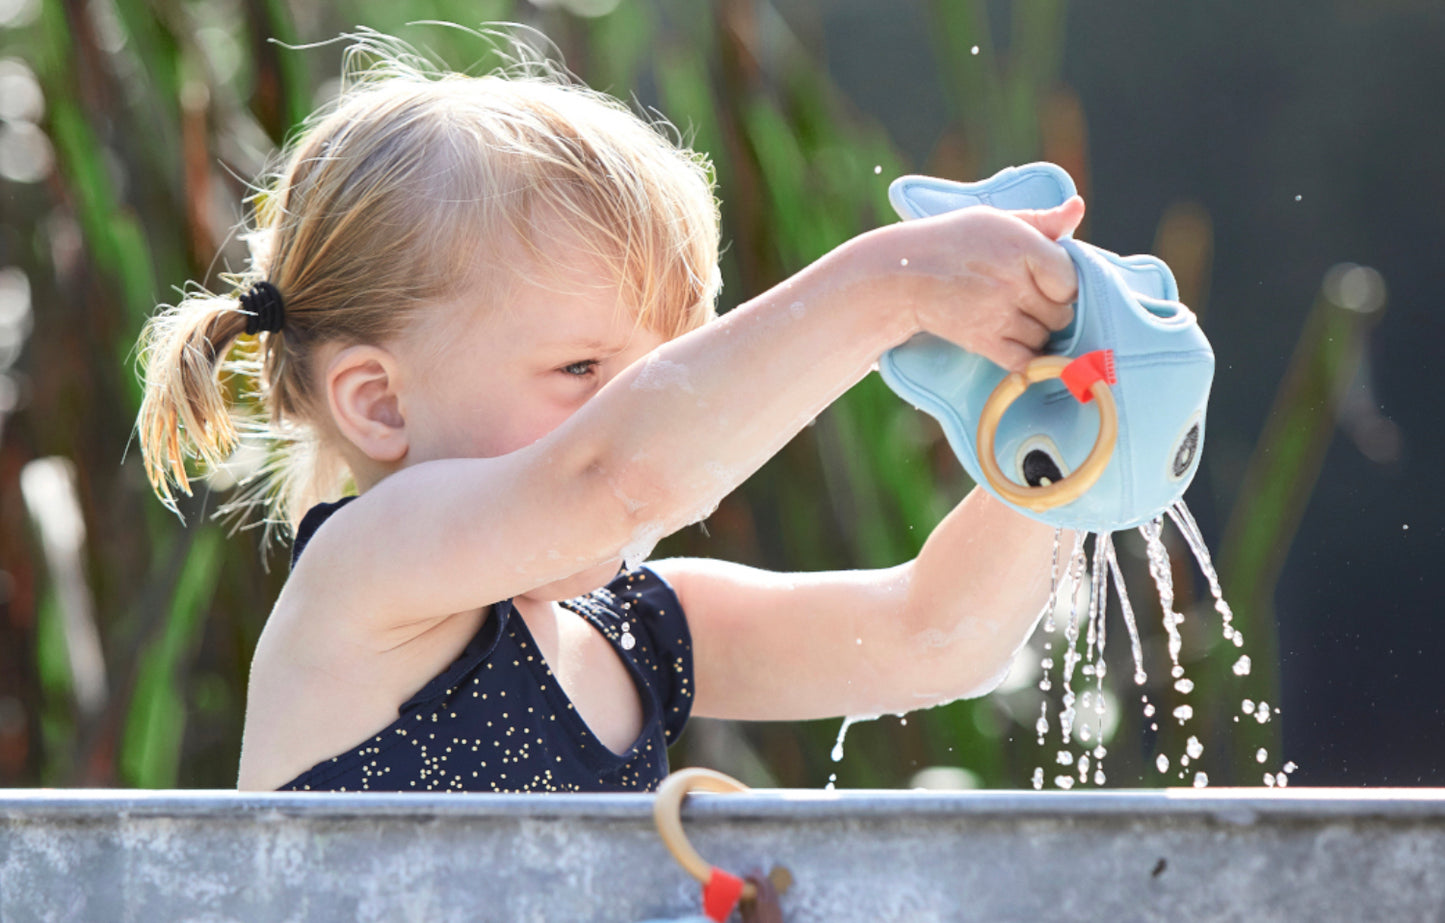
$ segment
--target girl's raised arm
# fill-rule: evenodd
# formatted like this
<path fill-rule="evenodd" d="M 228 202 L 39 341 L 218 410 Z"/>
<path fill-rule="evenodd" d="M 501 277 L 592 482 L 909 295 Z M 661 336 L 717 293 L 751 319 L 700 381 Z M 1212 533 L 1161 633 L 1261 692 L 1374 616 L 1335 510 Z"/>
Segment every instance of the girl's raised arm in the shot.
<path fill-rule="evenodd" d="M 693 648 L 695 681 L 693 715 L 741 720 L 806 720 L 829 717 L 897 714 L 991 691 L 1002 679 L 1035 624 L 1048 595 L 1053 528 L 1018 514 L 981 489 L 975 489 L 932 533 L 916 560 L 885 570 L 798 574 L 775 574 L 717 561 L 682 559 L 660 561 L 651 566 L 673 586 L 687 613 Z"/>
<path fill-rule="evenodd" d="M 624 370 L 551 433 L 527 447 L 497 458 L 444 460 L 418 464 L 391 475 L 333 518 L 338 527 L 319 531 L 283 595 L 339 596 L 383 629 L 404 626 L 525 593 L 622 557 L 644 558 L 658 539 L 700 518 L 868 370 L 884 350 L 925 329 L 1011 367 L 1019 367 L 1041 347 L 1050 330 L 1067 326 L 1075 282 L 1072 264 L 1053 240 L 1078 224 L 1083 203 L 1076 199 L 1048 212 L 1013 214 L 978 208 L 888 227 L 856 238 L 792 278 L 713 323 L 673 340 Z"/>

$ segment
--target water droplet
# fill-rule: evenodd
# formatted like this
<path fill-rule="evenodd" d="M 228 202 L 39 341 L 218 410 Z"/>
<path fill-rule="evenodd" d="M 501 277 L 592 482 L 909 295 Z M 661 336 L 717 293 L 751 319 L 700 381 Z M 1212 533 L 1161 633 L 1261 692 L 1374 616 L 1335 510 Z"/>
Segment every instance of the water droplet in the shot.
<path fill-rule="evenodd" d="M 1102 768 L 1099 768 L 1095 770 L 1094 781 L 1095 785 L 1100 786 L 1104 785 L 1106 780 L 1105 774 Z"/>
<path fill-rule="evenodd" d="M 1171 670 L 1171 675 L 1176 678 L 1180 678 L 1184 676 L 1184 671 L 1183 667 L 1179 665 L 1175 665 Z"/>
<path fill-rule="evenodd" d="M 1061 750 L 1056 753 L 1056 762 L 1061 765 L 1072 765 L 1073 761 L 1073 754 L 1067 750 Z"/>
<path fill-rule="evenodd" d="M 1198 737 L 1191 735 L 1186 742 L 1186 751 L 1191 758 L 1197 759 L 1202 755 L 1204 748 Z"/>
<path fill-rule="evenodd" d="M 830 776 L 825 788 L 827 790 L 834 790 L 837 777 L 836 772 L 830 775 Z"/>
<path fill-rule="evenodd" d="M 1290 762 L 1286 762 L 1282 768 L 1285 773 L 1292 773 L 1297 769 L 1297 765 L 1292 761 L 1288 761 Z"/>
<path fill-rule="evenodd" d="M 1054 778 L 1054 783 L 1056 787 L 1066 790 L 1071 789 L 1074 783 L 1074 779 L 1070 776 L 1066 775 L 1059 775 Z"/>
<path fill-rule="evenodd" d="M 1297 193 L 1294 197 L 1294 201 L 1298 202 L 1302 201 L 1302 195 L 1298 194 Z"/>
<path fill-rule="evenodd" d="M 832 761 L 839 762 L 843 759 L 844 751 L 844 742 L 846 734 L 851 725 L 856 719 L 849 717 L 843 719 L 834 747 L 831 752 Z"/>
<path fill-rule="evenodd" d="M 1176 707 L 1171 714 L 1182 724 L 1192 718 L 1193 714 L 1192 706 L 1186 704 Z"/>
<path fill-rule="evenodd" d="M 1257 763 L 1264 763 L 1268 757 L 1267 749 L 1260 747 L 1255 754 Z"/>
<path fill-rule="evenodd" d="M 980 47 L 977 45 L 971 46 L 970 53 L 973 55 L 978 55 L 980 51 Z"/>
<path fill-rule="evenodd" d="M 1277 787 L 1287 787 L 1289 783 L 1288 777 L 1285 773 L 1281 772 L 1276 774 L 1276 783 Z"/>
<path fill-rule="evenodd" d="M 1264 784 L 1268 787 L 1274 787 L 1276 780 L 1274 774 L 1267 772 L 1263 775 Z"/>
<path fill-rule="evenodd" d="M 1246 714 L 1252 714 L 1255 709 L 1255 703 L 1250 699 L 1242 699 L 1241 706 L 1241 711 Z"/>
<path fill-rule="evenodd" d="M 1206 773 L 1202 771 L 1196 773 L 1193 782 L 1193 787 L 1198 788 L 1203 788 L 1208 786 L 1208 777 Z"/>
<path fill-rule="evenodd" d="M 1032 779 L 1032 785 L 1035 790 L 1039 790 L 1042 788 L 1044 781 L 1044 770 L 1040 767 L 1035 767 Z"/>
<path fill-rule="evenodd" d="M 1193 681 L 1186 678 L 1181 678 L 1174 683 L 1174 688 L 1181 693 L 1186 694 L 1192 692 L 1194 685 Z"/>
<path fill-rule="evenodd" d="M 1152 717 L 1155 713 L 1156 710 L 1154 704 L 1146 704 L 1143 709 L 1143 713 L 1145 717 Z"/>
<path fill-rule="evenodd" d="M 1256 708 L 1254 713 L 1257 721 L 1262 724 L 1267 723 L 1270 719 L 1270 706 L 1265 702 L 1261 701 Z"/>
<path fill-rule="evenodd" d="M 629 633 L 623 633 L 620 639 L 620 645 L 625 650 L 629 650 L 633 649 L 636 643 L 634 636 Z"/>
<path fill-rule="evenodd" d="M 1168 771 L 1169 765 L 1169 760 L 1167 755 L 1161 753 L 1156 758 L 1155 764 L 1160 773 L 1164 773 Z"/>
<path fill-rule="evenodd" d="M 1248 675 L 1250 673 L 1252 664 L 1249 655 L 1241 655 L 1232 668 L 1234 674 L 1240 676 Z"/>
<path fill-rule="evenodd" d="M 882 168 L 881 164 L 879 165 L 875 165 L 873 172 L 877 175 L 882 174 Z"/>
<path fill-rule="evenodd" d="M 900 265 L 905 267 L 909 265 L 909 260 L 906 258 L 902 258 L 900 261 Z"/>

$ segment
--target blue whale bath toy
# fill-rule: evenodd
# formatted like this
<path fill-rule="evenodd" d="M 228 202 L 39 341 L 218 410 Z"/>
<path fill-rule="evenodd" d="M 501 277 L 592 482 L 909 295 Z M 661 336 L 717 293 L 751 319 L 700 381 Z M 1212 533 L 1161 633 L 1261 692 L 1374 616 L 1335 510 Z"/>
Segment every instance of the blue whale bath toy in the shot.
<path fill-rule="evenodd" d="M 1184 493 L 1197 469 L 1204 436 L 1206 406 L 1213 375 L 1214 354 L 1193 313 L 1178 301 L 1177 285 L 1167 265 L 1151 255 L 1123 256 L 1068 238 L 1060 240 L 1079 273 L 1074 322 L 1051 337 L 1042 356 L 1024 373 L 1010 373 L 986 359 L 929 334 L 920 334 L 883 355 L 878 366 L 884 380 L 898 395 L 938 419 L 953 450 L 974 480 L 1022 513 L 1057 526 L 1093 532 L 1108 532 L 1138 526 L 1160 515 Z M 907 220 L 984 204 L 1003 209 L 1047 209 L 1061 204 L 1076 192 L 1070 175 L 1054 164 L 1037 163 L 1006 169 L 982 182 L 961 183 L 921 176 L 902 176 L 889 187 L 890 200 L 900 216 Z"/>

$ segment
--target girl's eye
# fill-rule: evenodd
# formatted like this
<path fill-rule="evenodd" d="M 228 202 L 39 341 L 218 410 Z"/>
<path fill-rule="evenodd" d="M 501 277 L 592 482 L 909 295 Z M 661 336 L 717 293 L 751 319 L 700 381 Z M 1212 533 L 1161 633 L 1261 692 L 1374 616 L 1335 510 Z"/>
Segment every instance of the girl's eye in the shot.
<path fill-rule="evenodd" d="M 597 365 L 596 360 L 586 360 L 578 362 L 572 363 L 562 367 L 561 371 L 569 376 L 584 377 L 592 373 L 595 369 Z"/>

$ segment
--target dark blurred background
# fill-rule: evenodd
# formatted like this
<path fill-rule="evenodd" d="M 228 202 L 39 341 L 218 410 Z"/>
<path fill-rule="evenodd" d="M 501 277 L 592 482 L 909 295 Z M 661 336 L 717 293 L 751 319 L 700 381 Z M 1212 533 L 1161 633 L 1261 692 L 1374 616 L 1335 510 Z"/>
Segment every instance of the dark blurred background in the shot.
<path fill-rule="evenodd" d="M 1436 303 L 1445 284 L 1445 6 L 1424 0 L 1147 3 L 1142 0 L 898 0 L 548 0 L 0 0 L 0 786 L 232 787 L 250 654 L 285 570 L 284 553 L 210 518 L 236 472 L 218 472 L 176 521 L 150 495 L 129 438 L 139 397 L 131 351 L 143 319 L 189 278 L 223 288 L 216 274 L 245 260 L 231 235 L 245 190 L 277 143 L 335 88 L 342 45 L 290 50 L 363 25 L 400 35 L 459 69 L 486 67 L 492 51 L 472 35 L 412 21 L 518 21 L 540 28 L 587 83 L 660 110 L 715 160 L 725 215 L 724 309 L 757 293 L 858 232 L 890 220 L 885 185 L 903 171 L 976 179 L 1006 165 L 1046 158 L 1069 168 L 1090 205 L 1081 237 L 1121 253 L 1154 252 L 1171 264 L 1219 357 L 1203 464 L 1187 498 L 1213 552 L 1255 668 L 1239 678 L 1204 579 L 1170 526 L 1191 694 L 1171 688 L 1158 603 L 1137 536 L 1118 535 L 1121 561 L 1145 635 L 1146 695 L 1163 710 L 1188 701 L 1196 715 L 1185 727 L 1143 716 L 1117 609 L 1110 608 L 1108 786 L 1183 785 L 1201 768 L 1214 784 L 1257 785 L 1292 761 L 1292 785 L 1445 785 L 1445 697 L 1428 652 L 1445 647 L 1434 578 L 1445 545 L 1444 496 L 1430 470 L 1443 451 L 1430 351 L 1445 333 Z M 670 538 L 657 553 L 709 554 L 782 569 L 884 566 L 906 558 L 969 485 L 934 425 L 870 378 L 847 395 L 699 527 Z M 840 722 L 746 726 L 696 721 L 673 752 L 674 764 L 710 764 L 758 785 L 1029 787 L 1037 766 L 1055 784 L 1058 686 L 1046 694 L 1053 735 L 1037 744 L 1039 637 L 993 696 L 852 727 L 841 762 L 830 759 Z M 1206 746 L 1185 777 L 1176 772 L 1189 734 Z M 1266 724 L 1241 711 L 1244 698 L 1282 710 Z"/>

